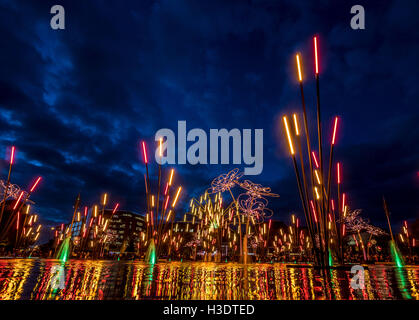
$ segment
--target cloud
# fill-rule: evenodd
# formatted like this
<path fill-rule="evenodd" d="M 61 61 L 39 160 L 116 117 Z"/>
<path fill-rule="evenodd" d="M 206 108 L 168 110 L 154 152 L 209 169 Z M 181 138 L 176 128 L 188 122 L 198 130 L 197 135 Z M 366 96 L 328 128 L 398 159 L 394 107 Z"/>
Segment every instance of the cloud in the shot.
<path fill-rule="evenodd" d="M 419 47 L 406 30 L 417 30 L 412 14 L 419 6 L 414 2 L 402 5 L 395 1 L 366 6 L 367 29 L 359 32 L 350 29 L 350 4 L 323 0 L 320 5 L 308 5 L 293 1 L 269 1 L 232 3 L 221 1 L 202 3 L 162 1 L 142 2 L 137 4 L 65 1 L 67 30 L 55 31 L 49 28 L 49 8 L 46 2 L 17 2 L 1 1 L 0 28 L 4 44 L 0 57 L 0 149 L 4 150 L 13 143 L 18 147 L 18 157 L 13 176 L 14 181 L 24 187 L 38 174 L 45 178 L 34 198 L 37 208 L 44 220 L 54 223 L 70 218 L 75 195 L 81 191 L 83 203 L 90 205 L 98 201 L 102 192 L 109 192 L 112 201 L 120 201 L 122 208 L 144 212 L 144 180 L 137 142 L 144 138 L 151 148 L 154 133 L 161 128 L 177 129 L 177 120 L 186 120 L 188 128 L 264 128 L 264 172 L 253 181 L 271 186 L 282 197 L 271 202 L 276 218 L 287 219 L 289 212 L 301 211 L 292 166 L 287 155 L 278 118 L 286 112 L 300 111 L 300 99 L 295 77 L 294 52 L 302 51 L 306 94 L 311 130 L 315 130 L 315 95 L 313 82 L 311 37 L 316 31 L 320 36 L 322 110 L 325 140 L 330 139 L 331 120 L 336 113 L 342 117 L 342 127 L 339 132 L 336 158 L 348 168 L 345 187 L 354 206 L 363 208 L 372 220 L 382 221 L 381 194 L 388 194 L 389 202 L 395 212 L 404 212 L 394 220 L 417 216 L 418 208 L 411 199 L 417 190 L 417 150 L 414 146 L 419 137 L 415 124 L 418 114 L 415 103 L 418 93 L 416 89 Z M 205 189 L 216 175 L 229 169 L 218 166 L 188 166 L 177 166 L 178 179 L 186 187 L 185 199 Z"/>

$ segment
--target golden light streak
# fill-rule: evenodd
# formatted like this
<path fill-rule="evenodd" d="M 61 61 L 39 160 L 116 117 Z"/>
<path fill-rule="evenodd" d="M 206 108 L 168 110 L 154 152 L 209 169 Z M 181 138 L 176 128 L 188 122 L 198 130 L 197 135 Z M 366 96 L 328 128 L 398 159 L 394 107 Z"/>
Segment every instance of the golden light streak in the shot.
<path fill-rule="evenodd" d="M 107 193 L 105 193 L 103 197 L 103 205 L 105 206 L 107 202 Z"/>
<path fill-rule="evenodd" d="M 288 121 L 286 116 L 284 116 L 283 119 L 284 125 L 286 130 L 288 141 L 291 154 L 291 155 L 295 155 L 293 146 L 289 129 L 288 125 Z"/>
<path fill-rule="evenodd" d="M 300 59 L 299 54 L 296 54 L 296 58 L 298 71 L 299 81 L 302 82 L 302 75 L 301 70 Z"/>
<path fill-rule="evenodd" d="M 316 74 L 319 74 L 319 70 L 318 57 L 318 52 L 317 41 L 317 37 L 314 37 L 314 42 L 315 58 L 315 70 Z"/>
<path fill-rule="evenodd" d="M 299 136 L 299 129 L 297 116 L 294 112 L 293 117 L 294 123 L 296 135 Z"/>
<path fill-rule="evenodd" d="M 316 170 L 314 170 L 318 184 L 319 184 L 320 186 L 321 182 L 318 171 Z"/>
<path fill-rule="evenodd" d="M 317 187 L 314 187 L 315 192 L 316 194 L 316 198 L 317 200 L 320 199 L 320 198 Z"/>
<path fill-rule="evenodd" d="M 182 188 L 181 186 L 180 186 L 177 191 L 175 198 L 172 204 L 172 207 L 175 207 L 177 201 Z"/>
<path fill-rule="evenodd" d="M 172 210 L 170 209 L 167 216 L 166 221 L 167 222 L 168 222 L 171 215 Z"/>
<path fill-rule="evenodd" d="M 171 186 L 174 172 L 174 169 L 171 169 L 170 177 L 169 180 L 169 184 L 168 182 L 169 186 Z"/>

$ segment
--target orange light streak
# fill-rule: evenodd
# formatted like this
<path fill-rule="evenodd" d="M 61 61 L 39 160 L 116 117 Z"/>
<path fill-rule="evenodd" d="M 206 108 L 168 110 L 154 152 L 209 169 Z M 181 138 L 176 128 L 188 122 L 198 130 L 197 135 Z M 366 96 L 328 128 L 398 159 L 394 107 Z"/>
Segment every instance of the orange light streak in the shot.
<path fill-rule="evenodd" d="M 296 54 L 296 58 L 298 71 L 299 81 L 302 82 L 302 74 L 301 70 L 300 59 L 299 54 Z"/>
<path fill-rule="evenodd" d="M 173 207 L 175 206 L 177 201 L 182 188 L 181 186 L 180 186 L 177 191 L 175 198 L 172 204 L 172 208 Z"/>
<path fill-rule="evenodd" d="M 171 169 L 170 177 L 169 180 L 168 185 L 171 186 L 174 172 L 174 169 Z"/>
<path fill-rule="evenodd" d="M 289 130 L 287 117 L 285 115 L 283 118 L 284 125 L 286 130 L 288 141 L 291 154 L 292 155 L 294 155 L 294 150 L 292 142 L 291 137 Z"/>
<path fill-rule="evenodd" d="M 297 116 L 294 112 L 293 117 L 294 123 L 296 135 L 299 136 L 299 129 Z"/>
<path fill-rule="evenodd" d="M 336 144 L 335 143 L 336 134 L 338 121 L 338 117 L 335 117 L 334 127 L 332 141 L 332 145 Z"/>
<path fill-rule="evenodd" d="M 314 37 L 314 42 L 315 58 L 315 72 L 317 76 L 319 73 L 319 69 L 318 56 L 318 52 L 317 37 Z"/>

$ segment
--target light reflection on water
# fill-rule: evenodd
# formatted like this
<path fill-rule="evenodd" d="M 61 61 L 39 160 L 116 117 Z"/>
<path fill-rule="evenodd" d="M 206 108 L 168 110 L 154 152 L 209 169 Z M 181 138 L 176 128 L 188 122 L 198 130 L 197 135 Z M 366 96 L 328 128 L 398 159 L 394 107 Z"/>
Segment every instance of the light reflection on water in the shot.
<path fill-rule="evenodd" d="M 205 300 L 218 299 L 222 300 L 247 299 L 295 299 L 299 300 L 328 299 L 419 299 L 419 266 L 401 268 L 381 265 L 371 266 L 365 271 L 365 290 L 353 290 L 350 285 L 351 273 L 347 270 L 334 270 L 326 271 L 326 281 L 319 271 L 309 267 L 292 267 L 281 264 L 256 264 L 245 266 L 240 264 L 186 263 L 177 262 L 148 265 L 141 262 L 95 261 L 71 260 L 64 265 L 64 289 L 53 289 L 54 270 L 62 264 L 56 260 L 28 259 L 0 259 L 0 300 L 25 299 L 68 299 L 159 299 L 182 300 L 201 299 Z"/>

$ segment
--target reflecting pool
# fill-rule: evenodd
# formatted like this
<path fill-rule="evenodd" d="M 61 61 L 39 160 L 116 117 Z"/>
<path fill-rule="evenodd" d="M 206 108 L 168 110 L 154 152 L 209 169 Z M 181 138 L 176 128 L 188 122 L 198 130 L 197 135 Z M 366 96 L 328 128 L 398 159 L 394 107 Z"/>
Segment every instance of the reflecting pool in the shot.
<path fill-rule="evenodd" d="M 282 264 L 253 264 L 245 266 L 241 264 L 229 263 L 186 263 L 177 262 L 149 265 L 142 262 L 128 261 L 100 261 L 70 260 L 62 265 L 59 260 L 38 259 L 0 259 L 0 300 L 25 299 L 41 300 L 128 299 L 153 299 L 188 300 L 201 299 L 205 300 L 218 299 L 224 300 L 245 299 L 281 300 L 285 299 L 298 300 L 329 299 L 357 300 L 370 299 L 419 299 L 419 266 L 411 266 L 397 268 L 386 265 L 370 265 L 365 271 L 365 289 L 352 289 L 351 284 L 352 275 L 349 270 L 330 270 L 322 272 L 307 266 L 293 266 Z"/>

